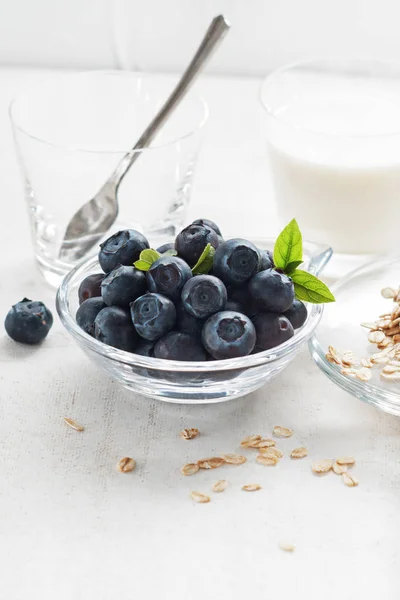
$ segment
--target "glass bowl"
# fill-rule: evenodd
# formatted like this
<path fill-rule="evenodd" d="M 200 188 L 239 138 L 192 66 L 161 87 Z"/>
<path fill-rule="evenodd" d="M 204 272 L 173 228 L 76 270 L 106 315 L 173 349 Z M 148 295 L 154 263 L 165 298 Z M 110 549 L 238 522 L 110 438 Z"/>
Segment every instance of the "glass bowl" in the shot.
<path fill-rule="evenodd" d="M 296 355 L 300 348 L 312 335 L 320 320 L 323 310 L 322 305 L 308 305 L 308 318 L 303 327 L 297 330 L 293 338 L 276 348 L 245 357 L 218 361 L 194 362 L 171 361 L 140 356 L 108 346 L 86 334 L 76 323 L 75 316 L 78 305 L 78 288 L 82 280 L 91 273 L 101 272 L 97 257 L 92 257 L 74 268 L 66 275 L 57 292 L 56 305 L 59 316 L 67 331 L 86 354 L 103 370 L 125 387 L 144 396 L 169 402 L 201 404 L 225 401 L 245 395 L 259 388 L 283 370 Z M 329 247 L 311 243 L 304 243 L 305 270 L 318 275 L 330 259 L 332 251 Z M 273 247 L 274 240 L 253 240 L 258 247 L 268 249 Z"/>
<path fill-rule="evenodd" d="M 361 322 L 374 322 L 380 315 L 390 311 L 392 302 L 382 297 L 380 292 L 382 288 L 389 287 L 397 288 L 400 280 L 400 256 L 396 255 L 378 259 L 367 263 L 340 280 L 332 288 L 337 303 L 327 305 L 318 330 L 308 344 L 314 360 L 321 370 L 337 385 L 358 398 L 390 414 L 400 416 L 400 384 L 380 380 L 380 371 L 383 365 L 374 367 L 371 371 L 372 377 L 370 381 L 366 382 L 351 378 L 341 373 L 341 367 L 328 361 L 326 355 L 329 344 L 340 352 L 352 351 L 359 357 L 366 357 L 378 351 L 376 346 L 368 343 L 368 329 L 361 327 Z"/>

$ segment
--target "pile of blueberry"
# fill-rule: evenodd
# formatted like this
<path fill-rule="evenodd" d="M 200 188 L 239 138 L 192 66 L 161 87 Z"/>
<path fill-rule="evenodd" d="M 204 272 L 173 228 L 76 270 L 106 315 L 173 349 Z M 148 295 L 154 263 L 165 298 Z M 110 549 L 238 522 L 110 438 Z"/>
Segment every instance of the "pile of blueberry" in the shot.
<path fill-rule="evenodd" d="M 272 348 L 294 336 L 294 330 L 304 324 L 308 313 L 304 304 L 295 298 L 293 281 L 286 275 L 275 269 L 271 253 L 257 248 L 252 242 L 238 238 L 225 241 L 218 226 L 210 220 L 200 218 L 181 231 L 174 242 L 156 249 L 160 256 L 144 270 L 140 270 L 140 254 L 150 246 L 145 237 L 136 230 L 119 231 L 100 246 L 99 262 L 104 273 L 90 275 L 82 281 L 79 290 L 80 306 L 76 315 L 77 324 L 88 334 L 108 345 L 144 356 L 165 359 L 188 361 L 218 360 L 244 356 Z M 207 273 L 194 274 L 193 269 L 206 250 L 214 248 Z"/>

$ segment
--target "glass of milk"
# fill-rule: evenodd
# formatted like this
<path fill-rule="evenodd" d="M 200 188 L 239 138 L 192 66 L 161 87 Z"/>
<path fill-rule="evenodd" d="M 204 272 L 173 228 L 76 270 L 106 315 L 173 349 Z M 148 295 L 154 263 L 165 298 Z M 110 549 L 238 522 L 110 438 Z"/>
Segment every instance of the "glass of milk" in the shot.
<path fill-rule="evenodd" d="M 261 98 L 265 111 L 265 122 L 268 150 L 279 216 L 284 224 L 296 216 L 306 238 L 317 242 L 328 243 L 340 254 L 385 254 L 395 248 L 400 222 L 400 65 L 371 60 L 320 60 L 299 63 L 282 68 L 268 76 L 261 87 Z"/>

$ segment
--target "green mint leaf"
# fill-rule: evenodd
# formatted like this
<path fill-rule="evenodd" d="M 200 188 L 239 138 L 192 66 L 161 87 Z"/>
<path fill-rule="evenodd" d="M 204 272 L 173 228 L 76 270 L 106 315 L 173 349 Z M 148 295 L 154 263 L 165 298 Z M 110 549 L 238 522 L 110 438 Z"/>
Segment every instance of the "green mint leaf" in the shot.
<path fill-rule="evenodd" d="M 194 275 L 199 274 L 207 274 L 211 270 L 215 253 L 215 248 L 208 243 L 204 249 L 202 253 L 197 262 L 192 269 L 192 272 Z"/>
<path fill-rule="evenodd" d="M 303 261 L 301 260 L 297 260 L 299 261 L 294 261 L 289 263 L 285 268 L 284 270 L 285 274 L 290 275 L 297 269 L 297 267 L 301 265 Z"/>
<path fill-rule="evenodd" d="M 156 251 L 157 250 L 151 249 L 144 249 L 140 254 L 140 259 L 149 263 L 152 264 L 161 257 L 161 254 Z"/>
<path fill-rule="evenodd" d="M 284 270 L 290 263 L 302 260 L 302 236 L 298 226 L 297 222 L 294 218 L 283 230 L 278 237 L 275 244 L 273 257 L 276 268 L 280 268 Z"/>
<path fill-rule="evenodd" d="M 153 249 L 146 249 L 141 252 L 139 258 L 134 264 L 137 269 L 143 271 L 148 271 L 152 264 L 161 257 L 160 253 Z"/>
<path fill-rule="evenodd" d="M 298 269 L 293 272 L 291 276 L 294 283 L 295 295 L 297 299 L 315 304 L 335 302 L 335 298 L 326 285 L 315 276 L 307 272 Z"/>
<path fill-rule="evenodd" d="M 178 252 L 174 249 L 170 249 L 166 251 L 161 255 L 164 256 L 170 256 L 174 257 L 177 256 Z"/>
<path fill-rule="evenodd" d="M 150 263 L 139 259 L 140 260 L 135 261 L 134 265 L 136 269 L 143 271 L 148 271 L 151 265 Z"/>

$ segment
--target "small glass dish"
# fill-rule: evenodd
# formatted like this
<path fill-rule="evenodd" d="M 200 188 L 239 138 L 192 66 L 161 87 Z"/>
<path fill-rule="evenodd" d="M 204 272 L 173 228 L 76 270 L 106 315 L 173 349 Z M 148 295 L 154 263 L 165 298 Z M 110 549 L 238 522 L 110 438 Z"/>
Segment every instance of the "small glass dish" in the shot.
<path fill-rule="evenodd" d="M 86 354 L 101 368 L 126 388 L 145 396 L 169 402 L 203 404 L 225 401 L 246 395 L 259 388 L 274 377 L 288 365 L 305 342 L 309 340 L 320 320 L 323 310 L 323 305 L 309 305 L 306 323 L 295 334 L 290 340 L 276 348 L 245 357 L 219 361 L 197 362 L 172 361 L 145 357 L 113 348 L 102 343 L 83 332 L 75 321 L 75 314 L 78 307 L 78 287 L 82 280 L 90 274 L 101 271 L 96 256 L 72 269 L 65 277 L 58 290 L 56 301 L 57 310 L 63 324 L 69 333 Z M 329 247 L 311 243 L 304 243 L 304 269 L 318 275 L 330 259 L 332 251 Z M 272 248 L 275 240 L 252 240 L 261 248 Z"/>
<path fill-rule="evenodd" d="M 390 414 L 400 416 L 400 384 L 380 380 L 380 372 L 383 365 L 374 366 L 371 371 L 372 379 L 367 382 L 352 378 L 341 373 L 341 367 L 328 361 L 326 355 L 329 344 L 340 352 L 353 351 L 359 359 L 380 351 L 367 341 L 369 330 L 361 326 L 361 322 L 375 322 L 380 315 L 392 311 L 392 301 L 382 297 L 381 290 L 386 287 L 397 287 L 400 280 L 400 255 L 394 255 L 366 263 L 339 281 L 331 288 L 337 302 L 327 305 L 317 333 L 312 336 L 309 346 L 313 359 L 319 367 L 335 384 L 362 400 Z"/>

